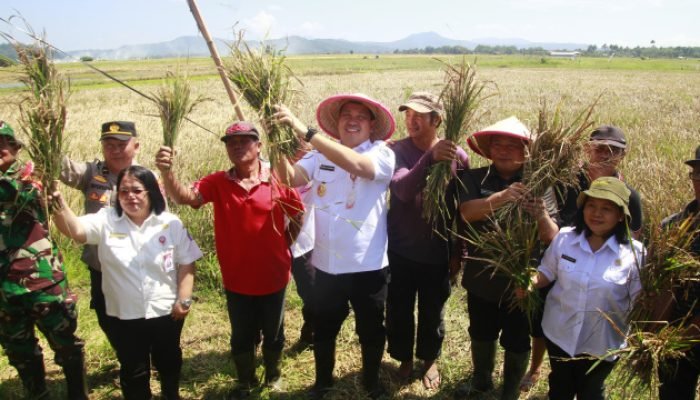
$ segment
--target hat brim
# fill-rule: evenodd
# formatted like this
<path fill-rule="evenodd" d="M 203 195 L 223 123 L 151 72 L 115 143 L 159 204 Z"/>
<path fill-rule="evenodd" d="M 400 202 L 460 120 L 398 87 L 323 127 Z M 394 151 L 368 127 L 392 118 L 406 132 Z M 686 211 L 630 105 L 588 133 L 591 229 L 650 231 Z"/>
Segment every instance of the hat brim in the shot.
<path fill-rule="evenodd" d="M 492 159 L 490 155 L 490 144 L 492 136 L 501 136 L 519 139 L 529 143 L 531 138 L 523 135 L 505 131 L 491 130 L 483 130 L 485 131 L 480 131 L 473 134 L 467 139 L 468 146 L 476 153 L 490 160 Z"/>
<path fill-rule="evenodd" d="M 381 140 L 385 140 L 391 137 L 395 130 L 395 119 L 387 107 L 363 94 L 338 94 L 330 97 L 322 101 L 317 108 L 316 117 L 320 128 L 325 132 L 336 139 L 340 139 L 338 131 L 338 126 L 339 112 L 343 105 L 349 102 L 356 102 L 364 105 L 369 108 L 374 117 L 374 128 L 370 135 L 371 141 Z"/>
<path fill-rule="evenodd" d="M 692 159 L 694 160 L 689 160 L 685 161 L 685 164 L 694 168 L 699 167 L 700 167 L 700 159 Z"/>
<path fill-rule="evenodd" d="M 590 197 L 595 198 L 611 201 L 618 206 L 623 208 L 624 214 L 629 218 L 631 218 L 631 214 L 628 207 L 622 199 L 614 193 L 602 190 L 593 190 L 589 189 L 580 193 L 579 194 L 576 201 L 577 208 L 580 208 L 583 204 L 586 198 L 586 197 Z"/>
<path fill-rule="evenodd" d="M 403 104 L 397 109 L 401 112 L 403 112 L 410 108 L 411 109 L 416 112 L 421 113 L 427 113 L 434 112 L 432 111 L 439 112 L 437 111 L 432 109 L 422 104 L 414 102 L 409 102 L 404 104 Z"/>
<path fill-rule="evenodd" d="M 613 140 L 604 139 L 602 140 L 591 140 L 589 143 L 597 145 L 605 145 L 618 148 L 625 149 L 627 148 L 626 144 Z"/>
<path fill-rule="evenodd" d="M 222 136 L 220 139 L 222 142 L 226 142 L 230 139 L 237 136 L 250 137 L 254 138 L 254 139 L 258 140 L 260 139 L 259 134 L 253 131 L 249 131 L 247 132 L 236 132 L 235 134 L 227 135 Z"/>
<path fill-rule="evenodd" d="M 108 139 L 116 139 L 122 141 L 127 141 L 135 137 L 135 136 L 130 135 L 126 134 L 102 134 L 99 140 L 102 141 Z"/>

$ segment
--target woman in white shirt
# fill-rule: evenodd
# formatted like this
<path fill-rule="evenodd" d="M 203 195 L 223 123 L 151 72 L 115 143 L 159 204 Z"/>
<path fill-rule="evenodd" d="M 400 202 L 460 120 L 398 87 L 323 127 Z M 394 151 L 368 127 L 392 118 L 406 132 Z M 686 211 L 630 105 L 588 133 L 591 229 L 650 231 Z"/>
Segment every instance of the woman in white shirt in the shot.
<path fill-rule="evenodd" d="M 624 345 L 624 338 L 616 330 L 627 331 L 627 318 L 635 298 L 640 291 L 639 268 L 643 251 L 642 244 L 629 237 L 629 190 L 618 178 L 604 177 L 593 181 L 589 189 L 581 193 L 577 200 L 578 209 L 575 226 L 561 229 L 545 253 L 533 282 L 534 287 L 540 288 L 556 282 L 546 299 L 542 325 L 550 357 L 549 398 L 560 400 L 577 398 L 577 400 L 604 399 L 604 382 L 614 366 L 615 359 L 605 355 Z M 593 368 L 600 358 L 604 359 Z"/>
<path fill-rule="evenodd" d="M 117 182 L 118 201 L 114 207 L 102 209 L 97 213 L 76 217 L 59 194 L 54 193 L 62 207 L 53 215 L 58 230 L 77 242 L 98 245 L 98 256 L 103 268 L 102 286 L 105 296 L 108 319 L 116 338 L 114 345 L 120 364 L 120 381 L 124 399 L 151 399 L 150 382 L 150 359 L 160 375 L 162 398 L 170 400 L 179 398 L 179 379 L 182 362 L 180 337 L 185 318 L 190 309 L 195 267 L 194 262 L 202 256 L 201 251 L 189 235 L 179 218 L 165 210 L 165 201 L 153 172 L 141 166 L 132 166 L 120 172 Z"/>

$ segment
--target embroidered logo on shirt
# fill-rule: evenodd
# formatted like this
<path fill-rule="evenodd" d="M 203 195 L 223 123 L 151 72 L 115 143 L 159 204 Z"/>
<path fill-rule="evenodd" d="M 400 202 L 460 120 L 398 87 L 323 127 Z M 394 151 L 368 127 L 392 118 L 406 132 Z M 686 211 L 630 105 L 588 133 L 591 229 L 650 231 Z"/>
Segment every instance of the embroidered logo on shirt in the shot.
<path fill-rule="evenodd" d="M 576 261 L 576 259 L 572 257 L 565 254 L 562 254 L 561 258 L 570 262 L 575 263 Z"/>
<path fill-rule="evenodd" d="M 322 164 L 320 166 L 320 170 L 331 171 L 335 171 L 335 166 L 330 165 L 326 165 Z"/>
<path fill-rule="evenodd" d="M 614 261 L 614 265 L 617 266 L 621 266 L 622 264 L 621 259 L 617 259 Z"/>
<path fill-rule="evenodd" d="M 166 243 L 166 239 L 165 236 L 160 236 L 158 240 L 159 240 L 160 244 L 163 245 Z"/>

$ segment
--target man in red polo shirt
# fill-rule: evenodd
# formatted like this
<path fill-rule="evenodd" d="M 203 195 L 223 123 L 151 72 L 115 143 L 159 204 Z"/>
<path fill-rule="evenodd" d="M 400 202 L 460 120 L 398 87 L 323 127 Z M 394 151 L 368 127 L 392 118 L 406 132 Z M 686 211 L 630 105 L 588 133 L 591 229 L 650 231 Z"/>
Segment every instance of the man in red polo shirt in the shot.
<path fill-rule="evenodd" d="M 216 248 L 227 298 L 227 303 L 232 332 L 231 349 L 240 385 L 231 392 L 229 399 L 248 398 L 251 389 L 258 384 L 255 374 L 255 345 L 261 328 L 264 337 L 262 350 L 265 367 L 265 383 L 273 386 L 278 385 L 280 376 L 279 364 L 284 344 L 283 313 L 286 286 L 290 279 L 291 257 L 289 246 L 292 241 L 285 228 L 285 216 L 295 219 L 301 217 L 303 205 L 296 191 L 280 184 L 270 172 L 269 166 L 259 160 L 261 145 L 257 129 L 248 122 L 238 122 L 231 125 L 221 139 L 225 143 L 228 156 L 234 167 L 226 171 L 218 171 L 199 180 L 190 188 L 177 181 L 172 171 L 172 149 L 162 146 L 156 156 L 156 164 L 161 173 L 166 192 L 177 203 L 197 208 L 209 202 L 213 203 Z M 266 251 L 258 251 L 262 245 Z"/>

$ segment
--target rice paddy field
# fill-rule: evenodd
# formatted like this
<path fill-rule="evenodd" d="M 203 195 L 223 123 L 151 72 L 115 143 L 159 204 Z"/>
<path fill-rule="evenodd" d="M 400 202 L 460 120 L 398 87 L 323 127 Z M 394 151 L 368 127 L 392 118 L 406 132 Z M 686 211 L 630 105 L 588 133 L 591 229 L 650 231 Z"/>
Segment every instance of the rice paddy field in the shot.
<path fill-rule="evenodd" d="M 512 115 L 534 125 L 541 100 L 553 104 L 562 100 L 570 112 L 580 111 L 600 96 L 593 118 L 595 122 L 618 125 L 626 132 L 631 148 L 621 168 L 626 180 L 642 194 L 647 222 L 680 210 L 692 197 L 687 167 L 683 163 L 700 143 L 700 60 L 585 59 L 573 60 L 518 56 L 479 56 L 476 61 L 480 78 L 495 82 L 499 94 L 486 100 L 483 106 L 486 112 L 473 131 Z M 397 108 L 414 90 L 441 91 L 443 75 L 440 62 L 429 56 L 349 55 L 342 56 L 290 57 L 289 64 L 299 79 L 291 108 L 312 125 L 315 107 L 324 97 L 341 92 L 363 92 L 384 102 L 394 111 L 399 123 L 395 139 L 406 135 Z M 197 298 L 181 338 L 185 358 L 180 391 L 184 399 L 221 399 L 234 384 L 235 373 L 229 354 L 229 327 L 213 249 L 212 212 L 210 206 L 196 211 L 173 206 L 207 255 L 198 265 Z M 177 144 L 176 175 L 184 182 L 230 166 L 219 136 L 236 116 L 211 61 L 206 59 L 111 62 L 93 63 L 144 92 L 155 92 L 166 71 L 178 68 L 188 71 L 194 94 L 212 99 L 200 105 L 190 117 L 208 130 L 186 123 Z M 77 160 L 100 158 L 99 131 L 101 123 L 110 120 L 135 120 L 141 145 L 137 161 L 152 168 L 155 153 L 163 138 L 156 108 L 146 100 L 77 63 L 65 63 L 58 68 L 71 78 L 72 93 L 68 101 L 67 146 L 65 153 Z M 440 362 L 442 385 L 439 391 L 425 392 L 419 380 L 401 387 L 392 379 L 399 363 L 384 355 L 382 376 L 394 399 L 452 399 L 455 388 L 464 383 L 471 371 L 465 290 L 455 286 L 446 311 L 447 335 Z M 79 261 L 79 248 L 64 239 L 60 239 L 72 287 L 80 295 L 78 335 L 85 340 L 89 384 L 92 399 L 121 398 L 118 382 L 118 364 L 89 307 L 89 281 L 86 269 Z M 303 399 L 314 378 L 313 352 L 295 347 L 301 323 L 301 303 L 292 284 L 288 290 L 286 318 L 287 348 L 282 370 L 287 390 L 281 393 L 255 392 L 257 399 Z M 328 399 L 361 399 L 359 347 L 351 317 L 339 335 L 336 368 L 337 386 Z M 17 70 L 0 68 L 0 118 L 18 128 L 18 103 L 22 93 L 17 84 Z M 21 399 L 21 384 L 14 369 L 0 355 L 0 399 Z M 51 351 L 43 341 L 49 385 L 56 399 L 64 397 L 63 375 L 53 362 Z M 608 388 L 610 399 L 641 398 L 634 385 L 617 385 L 612 375 Z M 521 399 L 546 399 L 546 379 L 541 379 L 531 392 L 522 394 Z M 64 192 L 75 210 L 81 210 L 80 194 L 65 187 Z M 472 154 L 472 165 L 483 165 L 483 160 Z M 255 121 L 252 111 L 244 106 L 247 118 Z M 497 399 L 498 390 L 481 398 Z M 494 376 L 497 386 L 501 379 L 498 366 Z M 152 378 L 152 388 L 158 393 L 157 379 Z"/>

